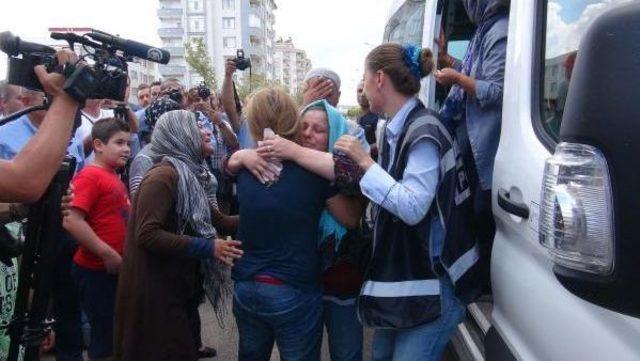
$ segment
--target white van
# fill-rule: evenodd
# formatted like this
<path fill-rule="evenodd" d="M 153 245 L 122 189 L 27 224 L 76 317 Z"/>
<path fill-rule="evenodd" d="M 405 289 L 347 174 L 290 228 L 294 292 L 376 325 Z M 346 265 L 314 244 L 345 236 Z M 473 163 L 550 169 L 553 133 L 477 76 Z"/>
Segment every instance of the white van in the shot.
<path fill-rule="evenodd" d="M 453 345 L 459 358 L 477 360 L 640 360 L 640 239 L 635 228 L 640 222 L 640 46 L 640 1 L 608 0 L 512 0 L 504 90 L 501 138 L 495 164 L 493 182 L 493 210 L 497 230 L 492 250 L 491 267 L 491 293 L 469 306 L 469 319 L 459 326 Z M 474 30 L 459 0 L 409 0 L 394 2 L 385 31 L 385 41 L 410 42 L 437 50 L 434 41 L 442 27 L 449 38 L 448 53 L 462 57 Z M 430 78 L 423 83 L 422 100 L 436 110 L 447 93 Z"/>

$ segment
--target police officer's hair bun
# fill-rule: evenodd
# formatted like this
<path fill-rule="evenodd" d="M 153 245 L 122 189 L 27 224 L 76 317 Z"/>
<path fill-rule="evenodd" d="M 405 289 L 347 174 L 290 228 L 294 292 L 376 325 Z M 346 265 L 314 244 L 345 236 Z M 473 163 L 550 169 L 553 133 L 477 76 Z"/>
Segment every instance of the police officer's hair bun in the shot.
<path fill-rule="evenodd" d="M 402 94 L 412 96 L 418 93 L 420 89 L 420 80 L 425 77 L 431 74 L 434 68 L 434 63 L 433 54 L 430 49 L 425 48 L 423 49 L 410 45 L 403 45 L 392 43 L 386 43 L 375 48 L 367 55 L 366 62 L 367 70 L 373 73 L 380 71 L 384 72 L 391 80 L 396 90 Z"/>

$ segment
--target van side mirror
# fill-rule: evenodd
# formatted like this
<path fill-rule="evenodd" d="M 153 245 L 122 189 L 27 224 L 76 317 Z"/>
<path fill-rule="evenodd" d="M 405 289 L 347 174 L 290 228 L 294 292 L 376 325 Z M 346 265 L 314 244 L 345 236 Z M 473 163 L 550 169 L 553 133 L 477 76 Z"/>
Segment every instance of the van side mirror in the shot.
<path fill-rule="evenodd" d="M 559 281 L 572 293 L 585 300 L 611 310 L 640 318 L 640 4 L 636 2 L 615 8 L 597 18 L 582 39 L 573 72 L 560 131 L 560 142 L 589 146 L 601 153 L 606 161 L 604 169 L 608 169 L 611 207 L 604 207 L 605 216 L 611 216 L 611 243 L 612 261 L 610 271 L 598 275 L 555 263 L 554 271 Z M 602 225 L 592 222 L 599 218 L 587 215 L 585 229 L 596 229 Z M 584 238 L 576 237 L 574 242 L 582 242 Z"/>

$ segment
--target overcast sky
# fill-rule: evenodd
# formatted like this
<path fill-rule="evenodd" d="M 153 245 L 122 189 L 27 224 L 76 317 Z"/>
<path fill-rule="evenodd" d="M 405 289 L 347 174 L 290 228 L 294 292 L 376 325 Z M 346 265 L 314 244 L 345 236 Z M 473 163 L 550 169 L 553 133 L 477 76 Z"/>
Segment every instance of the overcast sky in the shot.
<path fill-rule="evenodd" d="M 338 72 L 342 79 L 342 94 L 341 105 L 355 105 L 355 87 L 362 74 L 364 56 L 373 46 L 381 41 L 386 19 L 392 0 L 275 0 L 278 7 L 276 14 L 276 36 L 286 38 L 291 36 L 296 46 L 306 50 L 314 66 L 320 66 L 332 68 Z M 0 7 L 0 31 L 9 30 L 27 41 L 47 42 L 49 27 L 92 27 L 127 38 L 158 46 L 161 44 L 157 34 L 159 21 L 156 14 L 158 0 L 2 0 Z M 0 78 L 6 78 L 6 55 L 0 52 Z"/>

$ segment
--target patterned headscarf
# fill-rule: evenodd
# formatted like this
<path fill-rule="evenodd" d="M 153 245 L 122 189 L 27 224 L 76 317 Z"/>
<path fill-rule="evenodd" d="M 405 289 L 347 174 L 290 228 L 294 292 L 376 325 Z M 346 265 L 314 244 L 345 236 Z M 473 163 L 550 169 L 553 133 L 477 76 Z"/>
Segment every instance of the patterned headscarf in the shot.
<path fill-rule="evenodd" d="M 152 136 L 151 149 L 157 161 L 161 159 L 172 164 L 178 173 L 179 177 L 176 209 L 178 218 L 178 233 L 183 235 L 188 226 L 197 237 L 212 239 L 216 237 L 217 233 L 211 222 L 211 216 L 210 205 L 204 188 L 209 184 L 211 175 L 208 171 L 204 162 L 203 148 L 204 144 L 197 123 L 195 113 L 183 110 L 174 110 L 164 114 L 159 118 Z M 218 316 L 219 321 L 223 319 L 224 308 L 223 301 L 231 291 L 231 287 L 228 269 L 221 263 L 210 258 L 202 261 L 201 266 L 205 280 L 204 284 L 206 293 Z"/>
<path fill-rule="evenodd" d="M 204 164 L 203 147 L 202 137 L 194 113 L 183 110 L 175 110 L 166 113 L 161 116 L 152 135 L 151 149 L 155 156 L 171 163 L 179 174 L 177 206 L 178 220 L 178 231 L 182 234 L 188 225 L 199 237 L 212 238 L 217 234 L 211 223 L 211 215 L 204 188 L 208 179 L 209 175 Z"/>
<path fill-rule="evenodd" d="M 166 96 L 162 96 L 153 101 L 145 110 L 145 115 L 144 122 L 150 127 L 148 128 L 153 130 L 160 116 L 169 111 L 182 109 L 181 105 L 173 100 Z"/>
<path fill-rule="evenodd" d="M 507 5 L 511 1 L 501 0 L 462 0 L 463 5 L 466 11 L 469 18 L 474 24 L 479 25 L 486 20 L 496 13 L 499 9 Z"/>

